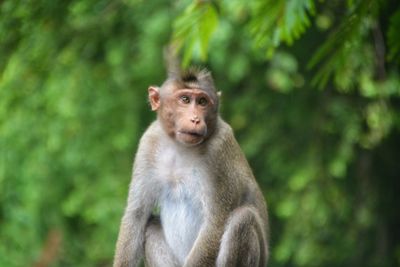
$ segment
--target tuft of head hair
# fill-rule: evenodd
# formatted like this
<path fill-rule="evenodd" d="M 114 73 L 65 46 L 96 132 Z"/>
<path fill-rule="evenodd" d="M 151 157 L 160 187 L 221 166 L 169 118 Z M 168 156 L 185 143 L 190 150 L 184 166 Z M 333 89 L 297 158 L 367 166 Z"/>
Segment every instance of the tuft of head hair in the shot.
<path fill-rule="evenodd" d="M 198 81 L 200 77 L 210 75 L 210 72 L 206 69 L 201 69 L 197 67 L 192 67 L 188 69 L 183 71 L 181 74 L 181 80 L 186 83 L 194 82 L 198 82 Z"/>
<path fill-rule="evenodd" d="M 198 67 L 192 67 L 188 69 L 181 72 L 178 79 L 180 83 L 181 83 L 187 88 L 199 88 L 204 90 L 209 91 L 209 90 L 215 92 L 215 88 L 213 79 L 211 73 L 211 72 L 204 68 L 202 69 Z"/>

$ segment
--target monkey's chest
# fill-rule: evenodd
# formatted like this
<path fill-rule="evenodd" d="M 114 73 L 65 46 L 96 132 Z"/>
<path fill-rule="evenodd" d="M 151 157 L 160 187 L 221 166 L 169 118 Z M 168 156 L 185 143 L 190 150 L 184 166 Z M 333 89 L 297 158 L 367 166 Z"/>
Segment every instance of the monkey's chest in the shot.
<path fill-rule="evenodd" d="M 202 173 L 201 164 L 192 161 L 188 158 L 182 159 L 170 157 L 170 160 L 166 160 L 166 164 L 160 173 L 164 189 L 159 200 L 161 220 L 166 240 L 170 247 L 174 248 L 175 255 L 179 260 L 183 264 L 193 245 L 198 235 L 201 226 L 203 222 L 203 206 L 201 200 L 201 196 L 203 189 L 202 181 L 206 179 Z"/>
<path fill-rule="evenodd" d="M 190 197 L 189 192 L 181 192 L 179 196 L 167 194 L 163 199 L 160 206 L 160 212 L 162 225 L 166 240 L 170 247 L 174 249 L 176 256 L 182 264 L 183 264 L 186 257 L 189 253 L 196 239 L 203 221 L 202 214 L 202 206 L 200 202 Z"/>

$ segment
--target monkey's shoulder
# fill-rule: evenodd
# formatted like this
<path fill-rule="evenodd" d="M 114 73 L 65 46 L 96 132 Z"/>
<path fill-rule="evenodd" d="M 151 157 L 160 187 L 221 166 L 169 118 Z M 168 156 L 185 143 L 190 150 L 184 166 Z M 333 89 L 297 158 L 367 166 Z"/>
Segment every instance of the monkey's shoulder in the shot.
<path fill-rule="evenodd" d="M 217 123 L 217 128 L 221 133 L 232 134 L 233 136 L 233 131 L 230 125 L 220 116 L 218 116 Z"/>
<path fill-rule="evenodd" d="M 165 135 L 161 125 L 157 119 L 150 124 L 143 134 L 140 139 L 139 146 L 148 145 L 154 146 L 155 144 L 159 143 L 160 136 L 161 136 Z"/>
<path fill-rule="evenodd" d="M 215 146 L 216 145 L 224 143 L 227 139 L 231 139 L 235 137 L 234 136 L 233 130 L 229 124 L 219 116 L 218 116 L 215 128 L 215 130 L 210 139 L 209 142 L 210 143 Z"/>
<path fill-rule="evenodd" d="M 234 132 L 230 125 L 226 122 L 219 116 L 217 123 L 216 130 L 209 142 L 208 146 L 212 152 L 212 154 L 216 154 L 216 156 L 220 156 L 219 154 L 221 153 L 227 156 L 231 153 L 238 155 L 242 155 L 241 149 L 235 137 Z"/>
<path fill-rule="evenodd" d="M 212 161 L 218 164 L 217 166 L 220 171 L 231 177 L 245 177 L 246 182 L 254 183 L 255 179 L 253 173 L 249 164 L 240 146 L 235 137 L 234 132 L 230 125 L 223 120 L 224 119 L 219 118 L 218 125 L 218 130 L 215 134 L 215 138 L 210 142 L 209 146 L 211 151 L 210 155 Z"/>
<path fill-rule="evenodd" d="M 160 142 L 160 135 L 163 135 L 162 129 L 158 122 L 159 121 L 155 121 L 149 125 L 149 126 L 142 135 L 139 142 L 135 157 L 135 166 L 138 165 L 147 167 L 151 167 L 148 165 L 152 165 L 152 161 L 154 161 L 154 156 L 157 150 L 158 145 Z"/>

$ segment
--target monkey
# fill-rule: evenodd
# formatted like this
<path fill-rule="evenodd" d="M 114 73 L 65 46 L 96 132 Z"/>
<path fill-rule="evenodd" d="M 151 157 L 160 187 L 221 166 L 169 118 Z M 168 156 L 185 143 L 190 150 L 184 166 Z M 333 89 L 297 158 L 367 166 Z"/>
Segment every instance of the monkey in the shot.
<path fill-rule="evenodd" d="M 267 204 L 248 163 L 235 137 L 232 129 L 219 115 L 220 93 L 216 90 L 211 72 L 205 69 L 191 68 L 187 70 L 170 74 L 160 87 L 152 86 L 148 87 L 148 97 L 152 111 L 157 112 L 157 118 L 147 129 L 140 140 L 133 165 L 133 171 L 125 211 L 121 221 L 114 259 L 113 267 L 137 267 L 143 259 L 146 266 L 178 267 L 231 266 L 266 266 L 269 254 L 268 241 L 269 232 L 267 208 Z"/>

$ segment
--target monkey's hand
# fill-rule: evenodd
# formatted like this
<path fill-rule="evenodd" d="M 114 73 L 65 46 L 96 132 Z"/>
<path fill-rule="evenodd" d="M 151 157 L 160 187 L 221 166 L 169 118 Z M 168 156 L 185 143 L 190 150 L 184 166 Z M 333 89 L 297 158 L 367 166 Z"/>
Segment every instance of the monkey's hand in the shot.
<path fill-rule="evenodd" d="M 195 267 L 214 266 L 215 264 L 218 253 L 220 242 L 221 237 L 223 233 L 223 227 L 218 227 L 216 223 L 205 223 L 205 225 L 200 231 L 199 235 L 196 240 L 183 266 L 186 267 Z M 222 223 L 218 225 L 223 225 Z"/>

